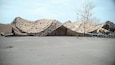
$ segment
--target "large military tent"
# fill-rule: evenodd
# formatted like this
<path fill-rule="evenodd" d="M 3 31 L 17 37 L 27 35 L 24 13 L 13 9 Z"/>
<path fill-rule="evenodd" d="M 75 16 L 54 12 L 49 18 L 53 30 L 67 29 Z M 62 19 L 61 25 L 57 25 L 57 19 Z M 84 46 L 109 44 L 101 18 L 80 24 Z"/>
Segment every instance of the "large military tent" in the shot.
<path fill-rule="evenodd" d="M 29 21 L 24 19 L 20 17 L 16 17 L 11 24 L 0 24 L 0 32 L 3 36 L 4 35 L 12 33 L 12 35 L 17 36 L 83 36 L 84 34 L 85 32 L 85 34 L 90 33 L 104 33 L 113 32 L 114 34 L 115 30 L 115 24 L 109 21 L 106 22 L 101 24 L 97 24 L 92 22 L 73 22 L 69 21 L 65 23 L 63 23 L 63 24 L 56 20 L 44 19 L 42 19 L 34 21 Z"/>

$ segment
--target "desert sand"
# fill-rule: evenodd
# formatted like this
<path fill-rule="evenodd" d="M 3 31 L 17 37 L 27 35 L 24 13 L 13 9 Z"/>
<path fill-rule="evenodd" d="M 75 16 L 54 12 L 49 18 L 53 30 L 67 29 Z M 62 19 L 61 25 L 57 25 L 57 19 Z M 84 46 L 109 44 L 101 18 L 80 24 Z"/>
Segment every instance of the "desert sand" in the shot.
<path fill-rule="evenodd" d="M 107 38 L 101 38 L 83 37 L 78 37 L 60 36 L 62 37 L 56 36 L 51 36 L 47 37 L 0 37 L 0 65 L 115 65 L 115 39 Z"/>

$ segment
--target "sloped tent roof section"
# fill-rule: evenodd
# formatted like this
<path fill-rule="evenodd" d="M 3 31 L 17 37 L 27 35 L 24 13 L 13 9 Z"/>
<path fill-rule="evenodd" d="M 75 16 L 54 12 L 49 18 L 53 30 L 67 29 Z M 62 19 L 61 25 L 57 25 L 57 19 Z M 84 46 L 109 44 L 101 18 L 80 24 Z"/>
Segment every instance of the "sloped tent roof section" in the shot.
<path fill-rule="evenodd" d="M 99 28 L 96 29 L 96 33 L 115 33 L 115 24 L 109 21 L 107 21 L 101 24 L 98 24 Z"/>
<path fill-rule="evenodd" d="M 35 21 L 30 21 L 23 19 L 19 17 L 18 17 L 12 22 L 13 28 L 13 32 L 14 30 L 15 35 L 31 35 L 44 36 L 48 35 L 48 33 L 50 33 L 62 25 L 59 21 L 55 20 L 43 19 L 42 19 Z"/>
<path fill-rule="evenodd" d="M 47 35 L 50 36 L 75 36 L 79 34 L 80 36 L 80 34 L 74 31 L 73 31 L 70 29 L 62 25 L 62 26 L 58 28 L 52 32 Z"/>
<path fill-rule="evenodd" d="M 77 36 L 75 35 L 79 36 L 83 36 L 83 34 L 80 30 L 79 32 L 77 27 L 75 27 L 74 23 L 70 22 L 72 21 L 68 21 L 64 23 L 63 26 L 67 28 L 67 35 L 70 35 Z"/>
<path fill-rule="evenodd" d="M 47 35 L 50 36 L 74 36 L 78 35 L 79 36 L 83 36 L 83 33 L 79 32 L 78 33 L 75 29 L 74 31 L 75 26 L 73 25 L 74 24 L 70 22 L 72 21 L 68 21 L 61 26 L 52 32 Z"/>
<path fill-rule="evenodd" d="M 76 32 L 80 33 L 84 33 L 85 32 L 86 33 L 91 32 L 99 28 L 100 26 L 95 24 L 91 22 L 76 22 L 70 23 L 72 22 L 68 22 L 64 24 L 64 26 Z"/>
<path fill-rule="evenodd" d="M 63 25 L 61 26 L 52 32 L 47 35 L 48 36 L 66 36 L 67 27 L 66 29 Z"/>
<path fill-rule="evenodd" d="M 109 30 L 111 32 L 115 32 L 115 24 L 109 21 L 106 22 L 102 24 L 102 28 Z"/>
<path fill-rule="evenodd" d="M 106 33 L 106 32 L 110 32 L 110 30 L 109 29 L 111 29 L 111 28 L 115 30 L 115 27 L 114 26 L 115 26 L 115 24 L 113 24 L 112 22 L 106 22 L 101 24 L 97 24 L 92 22 L 74 22 L 72 23 L 70 21 L 65 23 L 65 24 L 63 24 L 66 27 L 72 30 L 73 31 L 77 32 L 77 33 L 80 33 L 83 34 L 83 33 L 90 33 L 93 32 L 93 33 Z M 110 27 L 107 29 L 105 28 L 107 24 Z M 111 24 L 110 23 L 111 23 Z M 111 27 L 112 26 L 112 27 Z"/>

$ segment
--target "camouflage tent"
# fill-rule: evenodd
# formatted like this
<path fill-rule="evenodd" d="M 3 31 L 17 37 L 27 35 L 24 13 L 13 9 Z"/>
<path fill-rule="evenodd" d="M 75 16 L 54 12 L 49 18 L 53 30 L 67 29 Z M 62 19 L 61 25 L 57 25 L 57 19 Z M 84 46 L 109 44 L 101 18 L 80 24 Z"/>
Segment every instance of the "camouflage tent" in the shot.
<path fill-rule="evenodd" d="M 3 35 L 11 33 L 13 33 L 14 36 L 69 36 L 67 35 L 74 36 L 83 36 L 85 32 L 86 34 L 89 33 L 104 33 L 113 32 L 114 34 L 115 30 L 115 24 L 109 21 L 106 22 L 101 24 L 96 24 L 92 22 L 73 22 L 69 21 L 63 24 L 56 20 L 45 19 L 41 19 L 36 21 L 30 21 L 23 19 L 19 17 L 15 18 L 13 22 L 10 24 L 0 24 L 0 33 Z"/>
<path fill-rule="evenodd" d="M 49 34 L 47 33 L 50 33 L 62 25 L 59 21 L 55 20 L 44 19 L 38 20 L 34 22 L 22 19 L 23 18 L 17 17 L 12 23 L 13 29 L 13 33 L 16 35 L 32 35 L 41 36 L 45 36 Z"/>

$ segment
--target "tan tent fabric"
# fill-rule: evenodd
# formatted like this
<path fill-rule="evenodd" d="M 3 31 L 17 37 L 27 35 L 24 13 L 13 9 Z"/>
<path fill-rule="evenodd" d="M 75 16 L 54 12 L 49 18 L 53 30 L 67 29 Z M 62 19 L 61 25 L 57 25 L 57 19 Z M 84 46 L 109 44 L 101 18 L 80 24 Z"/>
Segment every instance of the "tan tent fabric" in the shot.
<path fill-rule="evenodd" d="M 34 22 L 33 20 L 33 22 L 31 21 L 26 20 L 19 17 L 18 17 L 13 21 L 12 25 L 14 26 L 13 29 L 15 34 L 19 35 L 23 35 L 24 32 L 24 35 L 33 35 L 41 36 L 45 36 L 49 33 L 50 33 L 54 30 L 61 26 L 62 25 L 59 21 L 55 20 L 43 19 L 38 20 Z M 26 33 L 27 34 L 25 34 L 25 33 Z"/>
<path fill-rule="evenodd" d="M 10 24 L 0 24 L 0 33 L 3 34 L 7 34 L 12 33 L 17 36 L 17 35 L 26 36 L 24 35 L 28 36 L 32 35 L 33 36 L 45 36 L 49 35 L 47 36 L 52 35 L 62 35 L 60 36 L 65 35 L 63 36 L 68 35 L 76 36 L 75 35 L 81 36 L 85 34 L 83 33 L 106 33 L 111 32 L 115 33 L 115 24 L 109 21 L 106 22 L 101 24 L 97 24 L 92 22 L 75 22 L 67 21 L 67 22 L 63 24 L 56 20 L 45 19 L 41 19 L 36 21 L 29 21 L 24 19 L 20 17 L 16 17 L 12 23 Z"/>
<path fill-rule="evenodd" d="M 111 32 L 109 30 L 104 28 L 106 26 L 104 25 L 109 25 L 109 27 L 113 26 L 111 27 L 114 28 L 115 31 L 115 27 L 114 26 L 115 24 L 110 23 L 112 24 L 109 23 L 111 22 L 107 23 L 107 22 L 100 24 L 96 24 L 92 22 L 76 22 L 70 23 L 72 22 L 67 22 L 63 24 L 65 25 L 64 26 L 72 30 L 73 31 L 75 31 L 79 33 L 88 33 L 96 31 L 94 32 L 99 33 L 101 33 L 106 32 L 104 33 L 109 32 Z M 110 29 L 111 28 L 109 28 L 109 29 Z"/>

